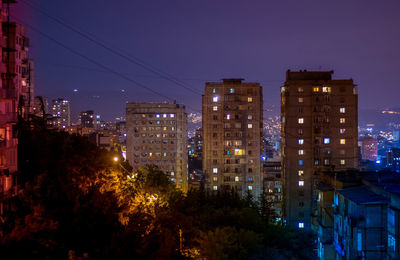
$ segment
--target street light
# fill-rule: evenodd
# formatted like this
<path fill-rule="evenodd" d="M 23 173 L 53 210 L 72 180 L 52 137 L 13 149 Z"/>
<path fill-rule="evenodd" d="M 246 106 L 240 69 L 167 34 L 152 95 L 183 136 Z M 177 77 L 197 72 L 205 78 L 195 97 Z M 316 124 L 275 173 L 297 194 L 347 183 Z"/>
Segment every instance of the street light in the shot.
<path fill-rule="evenodd" d="M 112 159 L 116 162 L 120 161 L 118 160 L 120 159 L 116 156 Z"/>
<path fill-rule="evenodd" d="M 114 155 L 113 160 L 114 162 L 118 163 L 119 166 L 128 174 L 128 178 L 135 178 L 136 176 L 136 174 L 132 173 L 131 173 L 120 163 L 119 162 L 119 157 L 115 156 Z"/>

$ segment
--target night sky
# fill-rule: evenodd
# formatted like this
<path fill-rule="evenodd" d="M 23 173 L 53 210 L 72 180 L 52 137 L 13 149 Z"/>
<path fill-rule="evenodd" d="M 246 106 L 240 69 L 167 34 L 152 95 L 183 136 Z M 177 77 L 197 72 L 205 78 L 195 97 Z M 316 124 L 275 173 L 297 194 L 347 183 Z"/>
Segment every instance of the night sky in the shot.
<path fill-rule="evenodd" d="M 163 101 L 167 98 L 190 106 L 187 112 L 201 111 L 201 95 L 206 81 L 218 81 L 222 78 L 233 77 L 245 78 L 249 82 L 260 82 L 264 88 L 264 108 L 274 105 L 279 114 L 279 87 L 285 81 L 285 70 L 335 70 L 334 79 L 344 79 L 353 78 L 358 87 L 360 108 L 398 107 L 399 89 L 400 47 L 400 0 L 371 1 L 367 0 L 350 1 L 346 0 L 332 1 L 319 0 L 265 1 L 216 1 L 170 0 L 166 1 L 98 0 L 65 1 L 43 0 L 19 0 L 19 5 L 24 11 L 17 15 L 36 31 L 28 28 L 28 35 L 31 40 L 30 55 L 35 61 L 35 94 L 51 98 L 64 97 L 71 100 L 73 119 L 81 111 L 91 109 L 100 114 L 103 119 L 110 120 L 125 114 L 125 101 Z M 102 48 L 55 22 L 39 10 L 43 11 L 55 18 L 96 39 L 109 48 L 126 56 L 139 58 L 155 69 L 171 76 L 169 81 Z M 56 44 L 55 40 L 102 65 L 98 66 Z M 134 81 L 162 94 L 159 96 L 138 86 Z M 38 30 L 54 40 L 50 40 L 35 30 Z M 184 88 L 170 81 L 180 81 Z"/>

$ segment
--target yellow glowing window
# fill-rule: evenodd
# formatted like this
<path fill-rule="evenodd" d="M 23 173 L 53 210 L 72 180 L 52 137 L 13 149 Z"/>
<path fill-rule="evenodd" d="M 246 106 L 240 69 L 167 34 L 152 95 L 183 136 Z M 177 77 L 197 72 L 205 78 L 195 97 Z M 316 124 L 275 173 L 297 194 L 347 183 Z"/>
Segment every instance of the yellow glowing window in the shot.
<path fill-rule="evenodd" d="M 304 171 L 303 170 L 299 170 L 298 172 L 298 176 L 300 176 L 300 177 L 304 175 Z"/>
<path fill-rule="evenodd" d="M 213 181 L 217 181 L 218 178 L 217 177 L 213 177 Z"/>
<path fill-rule="evenodd" d="M 331 87 L 324 87 L 322 88 L 323 92 L 328 93 L 332 92 L 331 91 Z"/>
<path fill-rule="evenodd" d="M 340 144 L 346 144 L 346 139 L 340 139 Z"/>
<path fill-rule="evenodd" d="M 303 103 L 304 100 L 303 97 L 299 97 L 298 100 L 299 103 Z"/>
<path fill-rule="evenodd" d="M 252 186 L 248 186 L 248 190 L 253 190 L 253 187 Z"/>
<path fill-rule="evenodd" d="M 319 87 L 314 87 L 313 90 L 313 92 L 319 92 L 320 91 Z"/>
<path fill-rule="evenodd" d="M 340 164 L 343 165 L 345 165 L 345 160 L 343 158 L 341 161 L 340 159 Z"/>
<path fill-rule="evenodd" d="M 341 124 L 345 123 L 346 119 L 344 118 L 340 118 L 340 123 L 343 123 Z"/>
<path fill-rule="evenodd" d="M 245 154 L 244 149 L 238 149 L 238 148 L 234 150 L 234 155 L 244 155 Z"/>
<path fill-rule="evenodd" d="M 213 106 L 213 111 L 217 111 L 218 110 L 218 106 Z"/>
<path fill-rule="evenodd" d="M 303 124 L 304 122 L 304 118 L 298 118 L 298 122 L 299 124 Z"/>
<path fill-rule="evenodd" d="M 236 183 L 237 182 L 239 182 L 239 177 L 237 175 L 235 178 Z"/>
<path fill-rule="evenodd" d="M 298 92 L 304 92 L 304 89 L 301 87 L 299 87 L 298 90 Z"/>
<path fill-rule="evenodd" d="M 249 103 L 253 102 L 253 98 L 252 97 L 248 97 L 248 101 Z"/>

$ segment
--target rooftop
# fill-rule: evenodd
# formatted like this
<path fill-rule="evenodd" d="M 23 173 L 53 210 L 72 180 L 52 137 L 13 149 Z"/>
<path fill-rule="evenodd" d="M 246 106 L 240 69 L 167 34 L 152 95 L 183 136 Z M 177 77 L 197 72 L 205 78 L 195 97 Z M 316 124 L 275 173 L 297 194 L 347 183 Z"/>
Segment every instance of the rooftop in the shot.
<path fill-rule="evenodd" d="M 364 186 L 360 186 L 358 187 L 348 188 L 341 190 L 336 191 L 341 194 L 346 198 L 358 204 L 368 204 L 379 203 L 383 203 L 387 202 L 387 199 L 371 191 L 365 187 Z"/>

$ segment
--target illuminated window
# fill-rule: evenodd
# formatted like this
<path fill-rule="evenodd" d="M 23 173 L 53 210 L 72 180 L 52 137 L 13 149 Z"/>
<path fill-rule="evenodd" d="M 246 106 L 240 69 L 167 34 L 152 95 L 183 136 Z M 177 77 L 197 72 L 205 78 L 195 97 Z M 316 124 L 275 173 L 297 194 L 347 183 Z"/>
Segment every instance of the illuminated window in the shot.
<path fill-rule="evenodd" d="M 324 159 L 324 165 L 329 165 L 329 159 Z"/>
<path fill-rule="evenodd" d="M 160 114 L 156 114 L 156 118 L 160 118 Z"/>
<path fill-rule="evenodd" d="M 345 165 L 345 160 L 343 159 L 341 159 L 340 162 L 341 165 Z"/>
<path fill-rule="evenodd" d="M 253 190 L 253 187 L 252 186 L 248 186 L 248 190 Z"/>
<path fill-rule="evenodd" d="M 252 128 L 252 124 L 248 124 L 248 128 L 251 129 Z"/>
<path fill-rule="evenodd" d="M 340 113 L 345 113 L 345 108 L 343 107 L 340 108 Z"/>
<path fill-rule="evenodd" d="M 324 87 L 322 88 L 323 92 L 328 93 L 332 92 L 331 91 L 331 87 Z"/>
<path fill-rule="evenodd" d="M 303 170 L 299 170 L 298 173 L 299 178 L 300 177 L 304 175 L 304 171 Z"/>
<path fill-rule="evenodd" d="M 345 133 L 345 129 L 343 128 L 341 129 L 340 130 L 340 134 L 344 134 Z"/>
<path fill-rule="evenodd" d="M 230 119 L 230 114 L 227 114 L 226 117 L 229 121 Z"/>
<path fill-rule="evenodd" d="M 213 181 L 217 181 L 218 178 L 217 177 L 213 177 Z"/>
<path fill-rule="evenodd" d="M 216 91 L 216 89 L 214 87 L 212 91 L 214 94 Z"/>
<path fill-rule="evenodd" d="M 167 116 L 167 114 L 163 114 L 163 118 L 166 118 Z"/>
<path fill-rule="evenodd" d="M 253 98 L 252 97 L 248 97 L 248 101 L 249 103 L 253 102 Z"/>
<path fill-rule="evenodd" d="M 304 155 L 304 150 L 298 150 L 298 154 L 300 155 Z"/>
<path fill-rule="evenodd" d="M 252 120 L 252 115 L 248 115 L 248 120 Z"/>
<path fill-rule="evenodd" d="M 299 186 L 304 186 L 304 180 L 299 180 L 298 183 Z"/>
<path fill-rule="evenodd" d="M 240 149 L 236 148 L 234 151 L 234 155 L 245 155 L 245 153 L 244 149 Z"/>
<path fill-rule="evenodd" d="M 218 96 L 214 96 L 213 98 L 213 102 L 218 102 L 219 98 Z"/>
<path fill-rule="evenodd" d="M 314 87 L 313 90 L 313 92 L 319 92 L 320 91 L 319 87 Z"/>
<path fill-rule="evenodd" d="M 235 178 L 235 182 L 239 182 L 239 177 L 237 175 Z"/>
<path fill-rule="evenodd" d="M 248 181 L 251 182 L 253 181 L 253 177 L 248 177 Z"/>
<path fill-rule="evenodd" d="M 303 160 L 299 160 L 298 163 L 299 165 L 303 165 Z"/>
<path fill-rule="evenodd" d="M 304 122 L 304 118 L 298 118 L 298 122 L 299 124 L 303 124 Z"/>
<path fill-rule="evenodd" d="M 329 144 L 330 142 L 330 138 L 324 138 L 324 144 Z"/>
<path fill-rule="evenodd" d="M 166 155 L 167 157 L 167 153 L 163 153 L 164 158 Z"/>
<path fill-rule="evenodd" d="M 213 186 L 213 190 L 218 190 L 218 186 Z"/>
<path fill-rule="evenodd" d="M 213 111 L 217 111 L 218 110 L 218 106 L 213 106 Z"/>
<path fill-rule="evenodd" d="M 346 139 L 340 139 L 340 144 L 346 144 Z"/>
<path fill-rule="evenodd" d="M 234 93 L 234 89 L 232 88 L 230 88 L 230 93 Z"/>
<path fill-rule="evenodd" d="M 213 168 L 213 173 L 218 173 L 218 168 Z"/>
<path fill-rule="evenodd" d="M 299 228 L 302 229 L 304 228 L 304 223 L 303 222 L 299 222 L 298 225 Z"/>
<path fill-rule="evenodd" d="M 170 117 L 173 118 L 174 118 L 174 114 L 170 114 Z"/>
<path fill-rule="evenodd" d="M 343 123 L 341 124 L 345 123 L 346 119 L 345 121 L 345 118 L 340 118 L 340 123 Z"/>
<path fill-rule="evenodd" d="M 298 141 L 299 145 L 303 145 L 304 143 L 304 139 L 298 139 Z"/>
<path fill-rule="evenodd" d="M 304 89 L 301 87 L 299 87 L 298 90 L 298 92 L 304 92 Z"/>
<path fill-rule="evenodd" d="M 298 100 L 299 103 L 303 103 L 304 100 L 303 97 L 299 97 Z"/>

